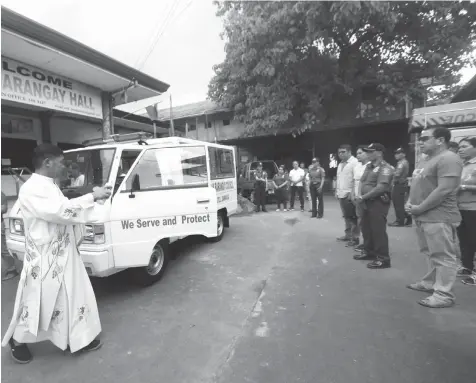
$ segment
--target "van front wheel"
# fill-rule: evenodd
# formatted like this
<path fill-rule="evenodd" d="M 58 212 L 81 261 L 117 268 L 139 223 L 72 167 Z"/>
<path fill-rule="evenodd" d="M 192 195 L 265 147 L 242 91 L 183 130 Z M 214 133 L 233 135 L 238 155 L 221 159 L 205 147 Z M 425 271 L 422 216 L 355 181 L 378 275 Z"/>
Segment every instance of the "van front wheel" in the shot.
<path fill-rule="evenodd" d="M 217 236 L 215 237 L 210 238 L 211 243 L 212 242 L 219 242 L 223 238 L 225 230 L 225 212 L 221 211 L 222 212 L 218 212 L 217 221 Z"/>
<path fill-rule="evenodd" d="M 132 274 L 134 282 L 139 285 L 146 287 L 151 285 L 159 281 L 163 276 L 167 267 L 170 258 L 169 253 L 169 247 L 168 243 L 163 242 L 159 242 L 155 247 L 152 252 L 148 265 L 144 267 L 135 268 L 131 269 Z"/>

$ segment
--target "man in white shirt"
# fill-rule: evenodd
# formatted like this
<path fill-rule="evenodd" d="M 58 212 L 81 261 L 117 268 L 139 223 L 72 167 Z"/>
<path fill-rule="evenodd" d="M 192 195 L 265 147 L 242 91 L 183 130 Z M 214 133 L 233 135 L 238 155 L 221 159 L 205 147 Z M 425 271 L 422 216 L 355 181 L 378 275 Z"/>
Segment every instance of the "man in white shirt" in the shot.
<path fill-rule="evenodd" d="M 336 197 L 338 198 L 345 222 L 345 235 L 336 239 L 339 241 L 343 241 L 347 242 L 352 246 L 356 246 L 359 244 L 360 230 L 357 222 L 357 218 L 355 206 L 352 200 L 352 192 L 354 189 L 354 171 L 358 161 L 352 154 L 350 145 L 341 145 L 338 150 L 338 154 L 341 161 L 338 166 L 337 171 Z"/>
<path fill-rule="evenodd" d="M 79 165 L 75 163 L 74 162 L 71 166 L 71 179 L 70 177 L 71 182 L 70 187 L 83 187 L 85 178 L 84 174 L 81 174 Z"/>
<path fill-rule="evenodd" d="M 364 234 L 361 229 L 362 205 L 357 202 L 357 199 L 360 195 L 360 180 L 363 174 L 368 163 L 367 153 L 363 150 L 364 146 L 360 145 L 357 150 L 356 155 L 358 162 L 355 166 L 354 171 L 354 188 L 352 192 L 352 200 L 356 208 L 357 222 L 359 229 L 362 233 L 362 237 Z M 363 244 L 355 247 L 356 250 L 363 250 Z"/>
<path fill-rule="evenodd" d="M 306 175 L 304 170 L 299 167 L 299 163 L 295 160 L 293 163 L 293 168 L 289 174 L 289 180 L 291 187 L 290 210 L 294 210 L 294 205 L 296 193 L 297 192 L 299 197 L 300 203 L 301 211 L 304 211 L 304 187 L 303 182 Z"/>

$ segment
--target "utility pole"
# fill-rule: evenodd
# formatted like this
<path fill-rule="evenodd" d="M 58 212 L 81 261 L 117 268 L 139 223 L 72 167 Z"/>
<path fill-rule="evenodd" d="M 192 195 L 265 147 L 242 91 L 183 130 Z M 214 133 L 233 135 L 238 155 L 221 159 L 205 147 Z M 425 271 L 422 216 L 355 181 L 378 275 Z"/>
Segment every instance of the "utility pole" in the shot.
<path fill-rule="evenodd" d="M 174 136 L 174 126 L 173 115 L 172 100 L 172 96 L 170 93 L 170 129 L 169 136 Z"/>
<path fill-rule="evenodd" d="M 199 130 L 198 132 L 199 126 L 199 120 L 197 115 L 196 120 L 196 132 L 197 140 L 199 140 Z"/>
<path fill-rule="evenodd" d="M 113 122 L 112 107 L 112 97 L 111 93 L 107 92 L 102 92 L 101 96 L 102 102 L 102 112 L 103 116 L 102 125 L 102 139 L 108 139 L 114 132 Z"/>

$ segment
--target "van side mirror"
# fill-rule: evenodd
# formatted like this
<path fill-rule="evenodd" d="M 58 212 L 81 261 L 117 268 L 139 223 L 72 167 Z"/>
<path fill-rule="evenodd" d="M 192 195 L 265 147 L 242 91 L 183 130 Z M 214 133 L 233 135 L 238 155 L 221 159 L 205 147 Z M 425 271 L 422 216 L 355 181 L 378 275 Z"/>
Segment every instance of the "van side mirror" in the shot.
<path fill-rule="evenodd" d="M 139 191 L 140 189 L 140 184 L 139 175 L 137 174 L 135 174 L 132 181 L 131 190 L 129 197 L 130 198 L 135 198 L 135 196 L 134 192 Z"/>

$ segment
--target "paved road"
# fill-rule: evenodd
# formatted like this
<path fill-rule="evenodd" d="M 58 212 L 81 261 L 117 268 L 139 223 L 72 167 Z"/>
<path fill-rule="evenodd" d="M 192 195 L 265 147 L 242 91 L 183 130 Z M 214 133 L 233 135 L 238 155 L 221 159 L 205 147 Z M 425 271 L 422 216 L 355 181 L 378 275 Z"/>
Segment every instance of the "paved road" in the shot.
<path fill-rule="evenodd" d="M 452 309 L 429 310 L 415 303 L 423 294 L 405 289 L 405 284 L 415 280 L 425 271 L 424 260 L 417 254 L 412 228 L 391 228 L 390 233 L 394 268 L 380 271 L 368 270 L 363 263 L 352 260 L 353 253 L 334 240 L 342 232 L 342 225 L 337 203 L 327 199 L 325 220 L 310 220 L 307 213 L 273 213 L 234 218 L 223 242 L 211 244 L 196 240 L 181 245 L 163 280 L 150 288 L 140 289 L 128 283 L 124 275 L 94 282 L 103 325 L 103 347 L 100 351 L 79 356 L 65 354 L 47 343 L 31 346 L 35 360 L 27 366 L 16 365 L 10 360 L 7 349 L 2 349 L 2 382 L 99 382 L 236 383 L 241 382 L 278 383 L 447 383 L 476 381 L 474 366 L 476 359 L 476 289 L 456 283 L 457 305 Z M 6 330 L 13 303 L 16 281 L 2 283 L 2 334 Z"/>

